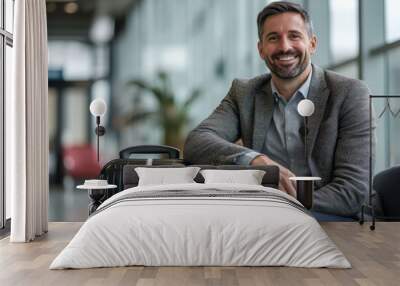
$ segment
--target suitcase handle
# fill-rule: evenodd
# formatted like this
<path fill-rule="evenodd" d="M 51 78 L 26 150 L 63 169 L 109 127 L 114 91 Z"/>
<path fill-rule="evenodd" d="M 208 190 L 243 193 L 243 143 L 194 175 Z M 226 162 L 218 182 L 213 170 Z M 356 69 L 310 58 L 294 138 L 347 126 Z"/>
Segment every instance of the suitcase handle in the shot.
<path fill-rule="evenodd" d="M 179 159 L 180 151 L 179 149 L 170 146 L 162 145 L 139 145 L 137 146 L 132 146 L 122 150 L 119 153 L 119 157 L 122 159 L 129 159 L 132 153 L 133 154 L 168 154 L 170 160 L 171 159 Z"/>

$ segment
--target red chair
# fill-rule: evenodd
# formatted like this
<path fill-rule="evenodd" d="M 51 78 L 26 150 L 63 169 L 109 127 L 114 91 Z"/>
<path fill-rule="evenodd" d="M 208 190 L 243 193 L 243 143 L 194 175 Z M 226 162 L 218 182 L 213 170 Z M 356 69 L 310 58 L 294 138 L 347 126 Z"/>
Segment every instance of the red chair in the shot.
<path fill-rule="evenodd" d="M 63 162 L 65 173 L 65 175 L 69 176 L 75 180 L 84 179 L 92 179 L 97 178 L 101 170 L 101 166 L 97 161 L 96 152 L 93 146 L 89 144 L 82 145 L 75 145 L 67 146 L 63 147 Z"/>

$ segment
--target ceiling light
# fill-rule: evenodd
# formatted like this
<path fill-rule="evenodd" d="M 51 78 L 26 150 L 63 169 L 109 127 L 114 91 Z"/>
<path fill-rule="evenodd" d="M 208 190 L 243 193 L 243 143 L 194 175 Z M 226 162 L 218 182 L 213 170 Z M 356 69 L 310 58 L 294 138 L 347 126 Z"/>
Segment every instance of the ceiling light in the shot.
<path fill-rule="evenodd" d="M 79 8 L 78 4 L 74 2 L 70 2 L 66 4 L 65 3 L 64 9 L 65 13 L 69 14 L 73 14 L 77 12 Z"/>
<path fill-rule="evenodd" d="M 114 21 L 110 16 L 106 15 L 97 15 L 94 19 L 89 33 L 90 37 L 91 40 L 95 43 L 99 43 L 99 44 L 108 42 L 109 41 L 113 38 L 114 32 Z"/>

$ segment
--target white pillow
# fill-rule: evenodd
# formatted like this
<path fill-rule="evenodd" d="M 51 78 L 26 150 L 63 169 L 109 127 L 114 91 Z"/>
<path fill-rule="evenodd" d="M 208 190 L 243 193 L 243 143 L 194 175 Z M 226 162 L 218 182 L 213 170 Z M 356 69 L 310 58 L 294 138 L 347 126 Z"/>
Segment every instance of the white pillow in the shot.
<path fill-rule="evenodd" d="M 134 169 L 138 175 L 139 179 L 138 186 L 158 185 L 173 184 L 195 183 L 193 179 L 195 178 L 200 169 L 199 167 L 165 168 L 154 168 L 138 167 Z"/>
<path fill-rule="evenodd" d="M 240 184 L 257 185 L 261 185 L 263 177 L 266 172 L 261 170 L 217 170 L 211 169 L 209 170 L 203 170 L 200 172 L 204 178 L 206 183 L 233 183 Z"/>

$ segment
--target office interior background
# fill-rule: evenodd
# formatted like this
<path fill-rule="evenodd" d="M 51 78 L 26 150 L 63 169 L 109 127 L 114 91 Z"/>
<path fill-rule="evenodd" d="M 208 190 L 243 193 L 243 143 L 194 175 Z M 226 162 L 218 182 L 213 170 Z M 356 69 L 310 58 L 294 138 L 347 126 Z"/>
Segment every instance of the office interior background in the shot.
<path fill-rule="evenodd" d="M 271 1 L 257 0 L 83 0 L 75 1 L 47 0 L 48 47 L 49 51 L 49 96 L 48 100 L 50 159 L 49 176 L 51 184 L 50 203 L 50 220 L 80 220 L 86 216 L 87 194 L 73 189 L 79 180 L 92 177 L 105 162 L 117 157 L 120 150 L 132 145 L 147 144 L 167 144 L 181 148 L 187 133 L 213 111 L 226 94 L 234 78 L 250 78 L 268 71 L 264 63 L 260 60 L 256 46 L 258 40 L 256 18 L 259 11 Z M 400 95 L 400 0 L 298 0 L 310 13 L 318 40 L 317 52 L 311 60 L 317 65 L 366 82 L 374 95 Z M 376 99 L 373 103 L 377 120 L 377 149 L 374 173 L 400 163 L 400 151 L 397 146 L 400 140 L 399 121 L 400 100 L 387 100 Z M 13 0 L 0 0 L 0 53 L 2 68 L 0 72 L 1 93 L 0 114 L 3 118 L 11 83 L 8 77 L 12 68 L 13 28 Z M 96 149 L 95 118 L 89 113 L 89 104 L 95 98 L 102 98 L 107 104 L 107 112 L 101 120 L 107 131 L 100 141 L 100 165 L 94 155 Z M 4 168 L 8 167 L 4 159 L 4 133 L 7 123 L 3 120 L 0 129 L 1 158 L 0 211 L 3 222 L 10 217 L 10 196 L 4 188 Z M 153 94 L 156 88 L 162 91 L 163 100 Z M 388 101 L 392 112 L 385 112 L 379 117 L 383 110 L 388 111 Z M 59 215 L 70 211 L 71 215 Z M 138 87 L 146 82 L 146 87 Z M 78 206 L 79 211 L 71 211 Z"/>

